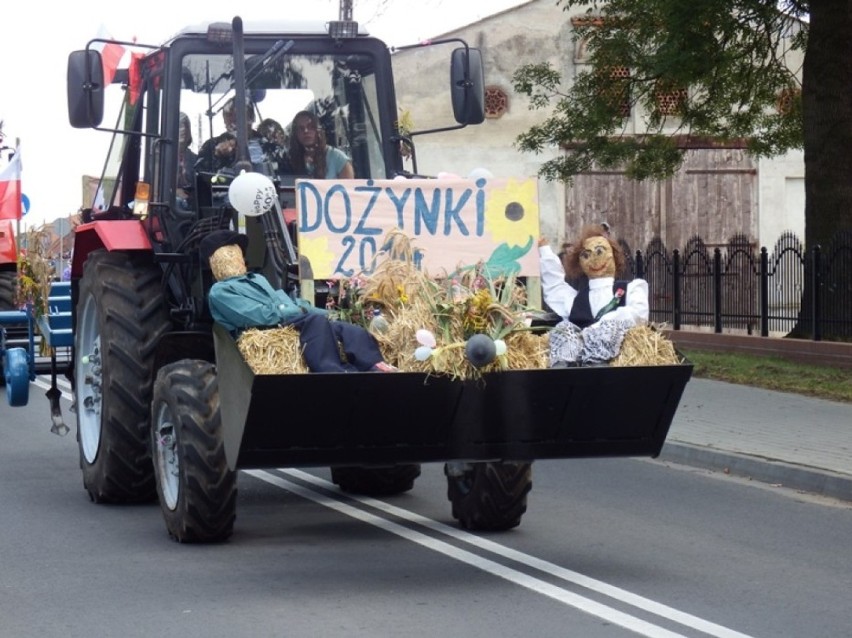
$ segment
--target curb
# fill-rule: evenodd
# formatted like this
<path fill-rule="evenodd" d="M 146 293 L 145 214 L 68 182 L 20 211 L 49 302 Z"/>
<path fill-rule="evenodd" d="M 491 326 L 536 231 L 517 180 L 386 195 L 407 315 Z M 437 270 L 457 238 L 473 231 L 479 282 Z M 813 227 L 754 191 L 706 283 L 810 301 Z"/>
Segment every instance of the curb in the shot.
<path fill-rule="evenodd" d="M 793 489 L 846 501 L 852 502 L 852 477 L 831 471 L 792 464 L 768 458 L 740 454 L 687 444 L 666 442 L 657 459 L 701 468 L 723 471 L 735 476 L 752 479 Z"/>

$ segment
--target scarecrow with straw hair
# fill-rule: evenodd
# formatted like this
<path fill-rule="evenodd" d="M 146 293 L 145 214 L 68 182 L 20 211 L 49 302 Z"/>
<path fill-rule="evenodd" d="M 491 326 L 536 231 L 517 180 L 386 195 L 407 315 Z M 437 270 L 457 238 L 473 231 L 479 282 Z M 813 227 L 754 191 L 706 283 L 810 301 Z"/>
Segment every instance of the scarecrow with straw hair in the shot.
<path fill-rule="evenodd" d="M 539 242 L 542 286 L 545 303 L 563 319 L 550 333 L 550 366 L 555 367 L 607 364 L 618 355 L 626 334 L 631 328 L 647 324 L 649 317 L 648 286 L 646 280 L 636 279 L 629 281 L 615 279 L 616 274 L 624 270 L 625 258 L 619 245 L 610 235 L 609 228 L 602 225 L 590 225 L 583 228 L 579 237 L 567 251 L 566 266 L 569 277 L 581 279 L 577 289 L 566 282 L 563 264 L 543 237 Z"/>
<path fill-rule="evenodd" d="M 366 371 L 391 372 L 397 369 L 385 362 L 374 338 L 362 327 L 349 323 L 329 320 L 325 310 L 316 308 L 303 299 L 291 299 L 285 291 L 273 288 L 266 278 L 258 273 L 249 273 L 245 264 L 246 236 L 231 230 L 217 230 L 204 237 L 199 246 L 202 263 L 208 263 L 216 281 L 210 288 L 208 303 L 213 319 L 236 336 L 249 328 L 291 327 L 298 331 L 302 355 L 310 372 L 345 372 Z M 341 360 L 340 351 L 345 354 L 346 360 Z"/>

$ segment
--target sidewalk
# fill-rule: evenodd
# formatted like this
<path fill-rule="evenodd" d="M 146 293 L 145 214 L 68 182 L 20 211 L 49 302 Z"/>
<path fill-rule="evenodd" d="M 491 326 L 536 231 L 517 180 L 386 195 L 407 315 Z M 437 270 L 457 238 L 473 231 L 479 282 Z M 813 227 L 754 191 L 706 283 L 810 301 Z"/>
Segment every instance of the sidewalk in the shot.
<path fill-rule="evenodd" d="M 852 502 L 852 405 L 709 380 L 692 378 L 687 385 L 659 459 L 726 472 L 768 483 L 840 499 Z"/>

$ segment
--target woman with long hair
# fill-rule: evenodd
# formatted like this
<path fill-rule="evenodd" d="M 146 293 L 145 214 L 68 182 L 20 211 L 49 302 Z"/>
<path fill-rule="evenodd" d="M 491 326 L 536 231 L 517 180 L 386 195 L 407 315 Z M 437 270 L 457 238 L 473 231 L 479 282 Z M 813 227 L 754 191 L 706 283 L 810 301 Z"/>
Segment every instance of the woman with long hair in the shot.
<path fill-rule="evenodd" d="M 309 111 L 301 111 L 295 115 L 291 126 L 290 145 L 290 163 L 293 170 L 297 175 L 304 175 L 318 179 L 354 179 L 354 170 L 350 158 L 342 151 L 332 146 L 327 145 L 324 133 L 316 115 Z"/>

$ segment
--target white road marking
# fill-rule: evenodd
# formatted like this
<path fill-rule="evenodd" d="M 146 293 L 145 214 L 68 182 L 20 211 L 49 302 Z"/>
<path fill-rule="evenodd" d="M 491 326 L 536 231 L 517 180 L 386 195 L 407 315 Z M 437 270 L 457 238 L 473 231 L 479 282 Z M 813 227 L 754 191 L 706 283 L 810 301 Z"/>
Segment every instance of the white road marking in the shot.
<path fill-rule="evenodd" d="M 668 630 L 495 562 L 466 551 L 329 497 L 325 495 L 261 470 L 245 471 L 254 477 L 379 528 L 551 598 L 650 638 L 675 638 L 681 635 Z M 346 494 L 346 498 L 389 515 L 405 520 L 506 559 L 513 561 L 676 623 L 718 638 L 752 638 L 747 635 L 678 610 L 663 604 L 489 540 L 446 525 L 376 499 Z M 333 483 L 300 470 L 281 468 L 280 472 L 324 489 L 337 489 Z M 57 377 L 57 385 L 65 399 L 72 402 L 71 385 L 64 377 Z M 39 375 L 33 384 L 45 390 L 50 389 L 50 375 Z"/>
<path fill-rule="evenodd" d="M 64 376 L 61 379 L 57 376 L 57 387 L 60 391 L 63 398 L 69 401 L 73 401 L 73 396 L 71 393 L 71 385 Z M 46 391 L 50 389 L 51 385 L 50 379 L 50 375 L 40 375 L 31 383 L 34 385 Z"/>
<path fill-rule="evenodd" d="M 538 558 L 475 535 L 458 528 L 454 528 L 376 499 L 360 496 L 346 495 L 352 499 L 379 510 L 480 548 L 495 554 L 557 577 L 561 579 L 678 623 L 720 638 L 750 638 L 744 634 L 732 630 L 649 599 Z M 281 471 L 294 477 L 328 489 L 335 489 L 334 483 L 296 469 L 286 469 Z"/>
<path fill-rule="evenodd" d="M 262 470 L 246 470 L 247 474 L 351 517 L 374 526 L 533 591 L 649 638 L 683 638 L 682 634 L 675 633 L 664 628 L 496 562 L 340 501 L 325 494 Z M 682 625 L 719 638 L 751 638 L 746 635 L 702 619 L 556 565 L 432 520 L 372 498 L 344 495 L 347 499 L 413 523 L 500 556 L 538 570 Z M 293 469 L 280 469 L 281 472 L 324 489 L 337 489 L 332 483 L 302 471 Z"/>

